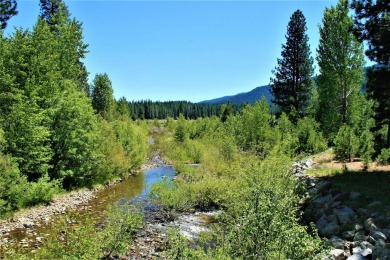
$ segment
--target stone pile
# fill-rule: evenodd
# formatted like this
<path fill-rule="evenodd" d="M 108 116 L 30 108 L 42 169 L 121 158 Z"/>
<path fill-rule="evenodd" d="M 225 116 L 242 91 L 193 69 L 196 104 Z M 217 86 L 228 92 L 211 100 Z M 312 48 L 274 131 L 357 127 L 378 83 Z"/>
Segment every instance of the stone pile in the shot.
<path fill-rule="evenodd" d="M 319 181 L 304 174 L 313 165 L 312 161 L 309 159 L 294 163 L 294 174 L 305 184 L 307 191 L 304 197 L 302 209 L 304 212 L 304 222 L 314 222 L 320 236 L 327 238 L 326 245 L 331 248 L 330 252 L 324 259 L 350 260 L 357 259 L 390 259 L 390 207 L 385 206 L 379 201 L 372 202 L 364 208 L 359 206 L 366 199 L 358 192 L 344 192 L 334 188 L 330 181 Z"/>

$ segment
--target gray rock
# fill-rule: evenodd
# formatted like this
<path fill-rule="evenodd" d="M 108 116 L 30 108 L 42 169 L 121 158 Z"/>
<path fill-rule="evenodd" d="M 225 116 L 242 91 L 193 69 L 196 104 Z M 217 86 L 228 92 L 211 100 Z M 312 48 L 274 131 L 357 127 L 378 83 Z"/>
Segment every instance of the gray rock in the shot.
<path fill-rule="evenodd" d="M 363 208 L 359 208 L 358 210 L 357 208 L 357 213 L 361 216 L 365 218 L 369 216 L 369 210 Z"/>
<path fill-rule="evenodd" d="M 349 199 L 350 194 L 348 193 L 350 192 L 342 192 L 334 196 L 333 201 L 344 201 L 348 199 Z"/>
<path fill-rule="evenodd" d="M 369 208 L 376 208 L 381 206 L 384 204 L 380 201 L 375 201 L 371 203 L 366 207 Z"/>
<path fill-rule="evenodd" d="M 371 225 L 369 230 L 370 234 L 372 234 L 377 231 L 380 230 L 375 226 L 377 225 L 373 224 Z"/>
<path fill-rule="evenodd" d="M 342 208 L 333 210 L 334 213 L 338 219 L 341 225 L 344 225 L 349 223 L 356 219 L 356 214 L 351 208 L 343 206 Z"/>
<path fill-rule="evenodd" d="M 332 186 L 332 183 L 329 181 L 324 181 L 317 184 L 317 189 L 320 193 L 324 195 L 325 194 L 327 194 Z"/>
<path fill-rule="evenodd" d="M 390 229 L 382 229 L 381 232 L 388 238 L 390 238 Z"/>
<path fill-rule="evenodd" d="M 367 258 L 370 256 L 371 256 L 372 252 L 372 249 L 368 248 L 365 249 L 360 252 L 360 254 Z"/>
<path fill-rule="evenodd" d="M 320 234 L 322 234 L 323 230 L 325 229 L 328 224 L 327 218 L 326 215 L 323 214 L 321 218 L 316 222 L 316 226 Z"/>
<path fill-rule="evenodd" d="M 356 224 L 355 227 L 355 231 L 359 231 L 363 230 L 363 225 L 359 224 Z"/>
<path fill-rule="evenodd" d="M 367 259 L 362 255 L 363 254 L 358 253 L 354 254 L 348 257 L 347 260 L 363 260 Z"/>
<path fill-rule="evenodd" d="M 386 248 L 386 242 L 381 239 L 378 239 L 375 244 L 375 247 L 378 248 Z"/>
<path fill-rule="evenodd" d="M 364 223 L 364 229 L 368 232 L 370 231 L 372 223 L 373 224 L 374 224 L 374 220 L 371 218 L 369 218 L 365 220 Z"/>
<path fill-rule="evenodd" d="M 330 239 L 325 242 L 325 245 L 336 249 L 344 249 L 345 241 L 342 239 L 336 236 L 332 236 Z"/>
<path fill-rule="evenodd" d="M 376 249 L 375 248 L 375 246 L 374 246 L 370 243 L 366 241 L 364 241 L 360 243 L 360 245 L 363 249 L 363 250 L 368 248 L 372 250 Z"/>
<path fill-rule="evenodd" d="M 332 196 L 333 195 L 329 194 L 328 195 L 323 197 L 319 197 L 315 199 L 314 199 L 312 203 L 318 207 L 322 207 L 326 204 L 330 202 L 332 200 Z"/>
<path fill-rule="evenodd" d="M 344 250 L 338 249 L 332 249 L 329 253 L 328 258 L 326 259 L 342 260 L 344 260 L 346 257 Z"/>
<path fill-rule="evenodd" d="M 333 235 L 338 235 L 340 231 L 340 226 L 335 222 L 329 222 L 326 227 L 322 230 L 322 235 L 329 238 L 330 237 L 335 236 Z"/>
<path fill-rule="evenodd" d="M 330 222 L 336 222 L 337 224 L 338 220 L 336 216 L 332 214 L 332 215 L 327 216 L 327 221 Z"/>
<path fill-rule="evenodd" d="M 356 254 L 361 252 L 362 251 L 364 250 L 359 246 L 356 247 L 352 248 L 352 254 Z"/>
<path fill-rule="evenodd" d="M 354 241 L 365 241 L 367 239 L 367 235 L 366 237 L 363 232 L 357 232 L 354 237 L 353 240 Z"/>
<path fill-rule="evenodd" d="M 368 236 L 367 239 L 367 241 L 371 243 L 371 244 L 375 244 L 376 242 L 376 238 L 375 240 L 372 236 Z"/>
<path fill-rule="evenodd" d="M 374 231 L 371 236 L 375 239 L 377 240 L 380 239 L 384 241 L 388 240 L 387 239 L 386 235 L 380 231 Z"/>
<path fill-rule="evenodd" d="M 350 200 L 356 200 L 360 198 L 361 198 L 361 193 L 357 192 L 350 192 L 349 197 Z"/>
<path fill-rule="evenodd" d="M 353 239 L 355 235 L 355 231 L 346 231 L 342 233 L 342 237 L 347 240 L 353 240 Z"/>
<path fill-rule="evenodd" d="M 389 260 L 390 258 L 390 249 L 388 249 L 378 248 L 374 250 L 372 255 L 372 259 L 375 260 Z"/>

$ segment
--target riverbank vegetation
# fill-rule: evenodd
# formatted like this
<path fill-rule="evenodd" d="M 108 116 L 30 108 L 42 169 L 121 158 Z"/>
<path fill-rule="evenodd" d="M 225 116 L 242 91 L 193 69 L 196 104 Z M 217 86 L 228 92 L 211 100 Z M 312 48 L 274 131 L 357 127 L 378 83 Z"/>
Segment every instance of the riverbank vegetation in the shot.
<path fill-rule="evenodd" d="M 110 79 L 101 80 L 102 76 L 98 74 L 90 90 L 87 80 L 88 74 L 82 60 L 87 52 L 87 46 L 83 41 L 81 23 L 71 18 L 65 4 L 59 2 L 58 10 L 51 12 L 42 3 L 41 14 L 33 29 L 16 29 L 14 33 L 6 37 L 0 32 L 0 167 L 0 216 L 17 209 L 42 203 L 48 203 L 54 194 L 60 191 L 92 186 L 122 175 L 141 166 L 146 152 L 147 129 L 144 124 L 134 122 L 119 113 L 113 95 Z"/>
<path fill-rule="evenodd" d="M 83 41 L 81 22 L 71 18 L 66 5 L 61 1 L 41 1 L 41 16 L 32 29 L 16 29 L 12 35 L 0 35 L 0 217 L 21 208 L 49 202 L 53 195 L 62 191 L 92 186 L 126 174 L 141 166 L 147 152 L 147 138 L 149 127 L 153 127 L 154 149 L 159 150 L 166 160 L 174 165 L 178 175 L 175 181 L 162 181 L 151 188 L 150 196 L 153 202 L 173 212 L 216 209 L 220 210 L 208 239 L 195 247 L 175 234 L 170 241 L 166 257 L 177 259 L 311 259 L 322 255 L 323 245 L 314 227 L 301 225 L 299 202 L 304 191 L 302 186 L 291 173 L 292 162 L 332 147 L 337 159 L 342 162 L 362 160 L 366 170 L 375 159 L 382 164 L 390 163 L 389 79 L 388 30 L 388 5 L 375 4 L 370 1 L 354 1 L 350 7 L 347 0 L 340 0 L 338 5 L 325 9 L 323 23 L 319 28 L 320 40 L 317 56 L 320 75 L 313 77 L 313 59 L 310 52 L 304 14 L 298 10 L 292 15 L 287 28 L 286 41 L 271 80 L 274 99 L 272 109 L 264 98 L 255 104 L 236 107 L 231 104 L 216 106 L 195 106 L 185 103 L 171 103 L 129 102 L 124 98 L 115 101 L 110 78 L 104 73 L 95 75 L 92 85 L 88 84 L 88 72 L 82 61 L 87 52 L 87 46 Z M 134 230 L 140 226 L 141 215 L 116 209 L 108 218 L 104 228 L 96 228 L 92 223 L 71 227 L 65 222 L 65 226 L 53 227 L 53 232 L 41 249 L 28 257 L 43 258 L 90 259 L 108 257 L 114 252 L 125 251 Z M 369 46 L 368 57 L 378 63 L 365 73 L 362 40 L 367 40 Z M 148 125 L 145 121 L 133 121 L 147 118 L 160 119 L 166 117 L 162 127 L 157 120 Z M 351 6 L 356 12 L 355 20 L 348 15 Z M 380 23 L 371 25 L 369 17 L 377 17 Z M 345 175 L 348 180 L 354 180 L 355 176 Z M 55 4 L 57 8 L 46 8 L 50 4 Z M 372 27 L 385 28 L 372 31 Z"/>

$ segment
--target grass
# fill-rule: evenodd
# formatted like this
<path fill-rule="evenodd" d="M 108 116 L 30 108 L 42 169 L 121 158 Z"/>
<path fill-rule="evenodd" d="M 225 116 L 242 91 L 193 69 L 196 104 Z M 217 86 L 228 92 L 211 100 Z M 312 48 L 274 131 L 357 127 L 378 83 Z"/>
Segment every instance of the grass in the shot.
<path fill-rule="evenodd" d="M 342 163 L 337 163 L 329 164 L 332 157 L 331 151 L 319 156 L 315 156 L 314 160 L 317 164 L 315 169 L 309 170 L 307 173 L 312 176 L 315 176 L 323 180 L 328 180 L 332 182 L 334 187 L 342 191 L 351 192 L 353 191 L 361 193 L 368 203 L 378 199 L 387 205 L 390 205 L 390 171 L 384 170 L 371 169 L 368 171 L 361 169 L 351 169 L 348 167 L 343 169 Z"/>

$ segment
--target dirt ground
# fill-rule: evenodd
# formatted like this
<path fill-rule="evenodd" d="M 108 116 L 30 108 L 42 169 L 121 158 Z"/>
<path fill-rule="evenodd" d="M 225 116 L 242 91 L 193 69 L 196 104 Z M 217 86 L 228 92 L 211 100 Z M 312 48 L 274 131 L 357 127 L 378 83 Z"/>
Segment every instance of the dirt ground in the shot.
<path fill-rule="evenodd" d="M 342 162 L 335 160 L 334 154 L 330 153 L 324 153 L 314 156 L 313 160 L 318 166 L 322 168 L 335 169 L 343 169 L 344 165 L 350 170 L 355 171 L 363 170 L 364 169 L 363 162 L 358 159 L 355 159 L 351 162 Z M 390 171 L 390 165 L 385 166 L 383 165 L 379 165 L 378 163 L 374 162 L 372 163 L 371 163 L 368 169 L 369 172 L 376 171 Z"/>

